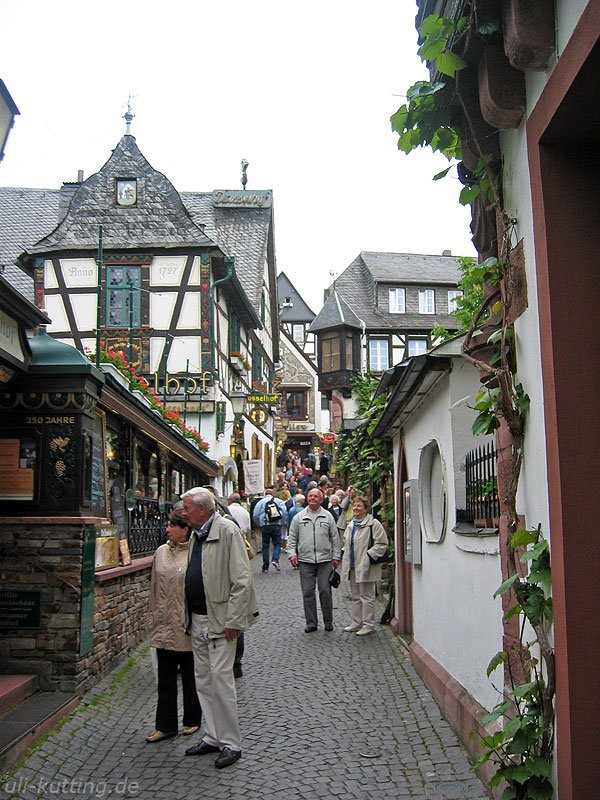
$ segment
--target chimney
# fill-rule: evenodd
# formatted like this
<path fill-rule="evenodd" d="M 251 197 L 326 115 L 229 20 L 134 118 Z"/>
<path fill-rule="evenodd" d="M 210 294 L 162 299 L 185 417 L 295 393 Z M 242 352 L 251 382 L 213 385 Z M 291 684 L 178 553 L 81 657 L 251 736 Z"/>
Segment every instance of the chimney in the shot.
<path fill-rule="evenodd" d="M 79 183 L 83 183 L 84 179 L 84 171 L 82 170 L 78 170 L 77 177 L 77 182 Z"/>

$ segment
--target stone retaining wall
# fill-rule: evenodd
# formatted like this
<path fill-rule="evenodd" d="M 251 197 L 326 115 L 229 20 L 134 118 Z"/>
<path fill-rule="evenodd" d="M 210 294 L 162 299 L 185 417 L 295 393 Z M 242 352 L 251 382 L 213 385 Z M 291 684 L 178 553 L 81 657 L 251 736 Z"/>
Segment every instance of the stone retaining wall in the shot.
<path fill-rule="evenodd" d="M 40 689 L 45 691 L 82 692 L 127 656 L 131 650 L 145 638 L 151 559 L 142 559 L 131 566 L 96 573 L 94 588 L 94 615 L 93 650 L 87 655 L 79 657 L 81 614 L 81 583 L 84 528 L 95 523 L 96 519 L 21 518 L 17 519 L 0 518 L 0 588 L 24 591 L 41 590 L 41 625 L 39 629 L 20 629 L 0 630 L 0 674 L 37 674 Z"/>

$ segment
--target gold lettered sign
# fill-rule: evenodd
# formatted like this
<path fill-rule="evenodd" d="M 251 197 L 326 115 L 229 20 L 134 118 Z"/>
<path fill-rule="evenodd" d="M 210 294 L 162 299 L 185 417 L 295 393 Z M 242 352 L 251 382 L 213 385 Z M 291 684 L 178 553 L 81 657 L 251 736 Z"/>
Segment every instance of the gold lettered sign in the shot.
<path fill-rule="evenodd" d="M 17 589 L 1 589 L 0 594 L 0 630 L 17 629 L 36 629 L 41 627 L 41 591 L 36 590 L 30 591 L 24 591 Z"/>
<path fill-rule="evenodd" d="M 277 393 L 255 393 L 253 394 L 249 394 L 247 397 L 248 402 L 259 404 L 274 405 L 279 403 L 281 395 Z"/>

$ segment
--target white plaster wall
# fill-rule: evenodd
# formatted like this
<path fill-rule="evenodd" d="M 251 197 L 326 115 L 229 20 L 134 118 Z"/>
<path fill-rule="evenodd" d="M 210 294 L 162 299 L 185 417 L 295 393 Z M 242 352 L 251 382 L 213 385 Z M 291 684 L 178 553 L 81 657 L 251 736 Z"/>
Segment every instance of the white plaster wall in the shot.
<path fill-rule="evenodd" d="M 47 315 L 51 320 L 51 324 L 47 326 L 48 332 L 69 330 L 70 327 L 68 321 L 62 297 L 58 295 L 45 295 L 45 306 Z"/>
<path fill-rule="evenodd" d="M 184 297 L 177 327 L 183 330 L 198 329 L 200 326 L 200 297 L 198 293 L 194 292 L 192 293 L 187 293 Z"/>
<path fill-rule="evenodd" d="M 80 295 L 71 294 L 70 298 L 77 328 L 80 332 L 86 330 L 96 329 L 97 309 L 98 302 L 97 293 L 92 294 L 78 294 Z"/>
<path fill-rule="evenodd" d="M 548 512 L 547 474 L 545 435 L 545 423 L 541 366 L 540 339 L 531 193 L 526 135 L 526 119 L 516 131 L 502 131 L 501 138 L 504 165 L 503 186 L 505 206 L 508 215 L 517 221 L 514 242 L 524 239 L 524 248 L 529 308 L 515 323 L 518 371 L 517 380 L 522 383 L 531 400 L 530 411 L 528 415 L 524 448 L 524 458 L 518 497 L 518 511 L 524 515 L 527 527 L 540 525 L 551 540 Z M 587 0 L 559 0 L 556 4 L 557 42 L 558 58 L 560 58 L 582 12 L 587 5 Z M 526 118 L 530 116 L 557 62 L 554 58 L 546 72 L 531 73 L 526 76 L 527 98 Z"/>
<path fill-rule="evenodd" d="M 166 292 L 154 293 L 150 293 L 149 320 L 150 326 L 157 329 L 168 329 L 170 324 L 171 319 L 177 296 L 176 292 Z"/>
<path fill-rule="evenodd" d="M 497 540 L 471 539 L 457 535 L 452 530 L 455 523 L 454 451 L 461 454 L 480 443 L 474 436 L 469 442 L 468 432 L 475 413 L 462 406 L 451 413 L 464 429 L 455 444 L 450 422 L 451 416 L 450 407 L 456 399 L 477 393 L 478 383 L 475 372 L 464 368 L 458 362 L 455 371 L 441 380 L 404 426 L 404 441 L 408 478 L 418 478 L 421 450 L 432 439 L 437 440 L 447 471 L 449 517 L 445 537 L 439 545 L 422 540 L 422 565 L 413 567 L 413 630 L 415 640 L 427 651 L 480 703 L 489 710 L 499 697 L 487 678 L 486 668 L 493 655 L 500 650 L 502 633 L 500 599 L 493 600 L 493 593 L 501 582 Z M 465 547 L 482 552 L 468 552 Z"/>
<path fill-rule="evenodd" d="M 167 371 L 171 374 L 186 371 L 186 364 L 189 359 L 189 368 L 191 372 L 199 371 L 201 362 L 200 353 L 201 342 L 200 337 L 193 336 L 182 338 L 175 337 L 171 344 L 168 358 Z"/>

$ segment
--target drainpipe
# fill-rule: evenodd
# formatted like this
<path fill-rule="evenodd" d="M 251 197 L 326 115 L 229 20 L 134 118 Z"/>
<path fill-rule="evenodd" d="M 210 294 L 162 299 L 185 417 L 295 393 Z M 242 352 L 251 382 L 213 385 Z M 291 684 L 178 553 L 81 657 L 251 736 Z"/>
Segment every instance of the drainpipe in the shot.
<path fill-rule="evenodd" d="M 212 347 L 213 375 L 217 381 L 219 376 L 217 364 L 216 333 L 215 322 L 216 317 L 215 308 L 216 301 L 215 297 L 216 293 L 216 288 L 232 279 L 234 270 L 234 259 L 226 256 L 224 260 L 227 268 L 227 274 L 222 278 L 214 282 L 210 288 L 210 322 L 212 342 Z"/>

